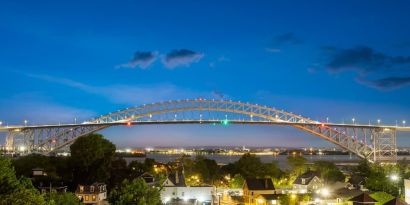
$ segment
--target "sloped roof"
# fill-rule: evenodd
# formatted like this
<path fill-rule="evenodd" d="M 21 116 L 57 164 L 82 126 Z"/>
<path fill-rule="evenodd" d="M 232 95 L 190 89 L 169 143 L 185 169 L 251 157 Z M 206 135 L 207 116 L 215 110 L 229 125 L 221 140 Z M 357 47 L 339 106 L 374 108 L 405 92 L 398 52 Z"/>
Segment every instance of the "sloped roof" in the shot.
<path fill-rule="evenodd" d="M 402 200 L 398 198 L 395 198 L 385 203 L 384 205 L 406 205 L 406 203 L 402 201 Z"/>
<path fill-rule="evenodd" d="M 360 194 L 364 193 L 363 191 L 355 189 L 341 188 L 342 189 L 338 189 L 334 191 L 334 195 L 337 197 L 342 198 L 348 198 L 360 195 Z"/>
<path fill-rule="evenodd" d="M 252 178 L 248 178 L 245 180 L 246 186 L 247 186 L 249 190 L 275 190 L 272 180 L 269 178 L 264 178 L 258 179 Z"/>
<path fill-rule="evenodd" d="M 301 184 L 305 185 L 309 184 L 312 179 L 316 176 L 317 177 L 321 176 L 320 175 L 318 172 L 312 171 L 310 171 L 310 170 L 298 176 L 294 182 L 292 183 L 295 184 Z M 305 179 L 305 183 L 302 183 L 302 179 Z"/>
<path fill-rule="evenodd" d="M 176 171 L 178 172 L 170 173 L 168 176 L 168 180 L 169 180 L 176 186 L 181 187 L 185 187 L 186 185 L 185 181 L 185 177 L 182 171 L 180 170 Z M 178 181 L 177 179 L 178 176 Z"/>
<path fill-rule="evenodd" d="M 366 193 L 363 193 L 359 195 L 355 197 L 354 197 L 348 201 L 357 202 L 378 202 L 377 200 L 373 199 L 370 195 Z"/>

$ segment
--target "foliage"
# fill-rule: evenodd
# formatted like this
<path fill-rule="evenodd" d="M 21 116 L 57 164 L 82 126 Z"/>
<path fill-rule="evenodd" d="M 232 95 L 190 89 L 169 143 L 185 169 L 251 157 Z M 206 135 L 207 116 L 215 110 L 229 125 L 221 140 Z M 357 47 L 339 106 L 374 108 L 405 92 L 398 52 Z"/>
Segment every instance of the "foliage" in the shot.
<path fill-rule="evenodd" d="M 360 176 L 366 177 L 369 176 L 372 171 L 371 165 L 369 161 L 365 159 L 363 160 L 361 160 L 356 168 L 355 172 Z"/>
<path fill-rule="evenodd" d="M 236 189 L 242 188 L 244 183 L 244 179 L 240 174 L 236 174 L 229 182 L 229 188 Z"/>
<path fill-rule="evenodd" d="M 313 166 L 314 169 L 320 173 L 321 177 L 321 178 L 325 180 L 325 182 L 329 182 L 344 181 L 345 178 L 343 174 L 336 166 L 333 162 L 323 161 L 316 161 Z"/>
<path fill-rule="evenodd" d="M 371 196 L 371 197 L 378 201 L 376 204 L 377 205 L 382 205 L 391 200 L 395 197 L 385 192 L 375 192 L 369 195 Z"/>
<path fill-rule="evenodd" d="M 158 189 L 151 187 L 147 186 L 144 180 L 140 178 L 137 178 L 132 181 L 124 180 L 119 188 L 114 189 L 109 195 L 109 199 L 110 204 L 119 205 L 127 204 L 148 205 L 156 205 L 160 204 L 160 194 Z"/>
<path fill-rule="evenodd" d="M 291 169 L 291 171 L 293 174 L 298 176 L 299 175 L 305 172 L 307 168 L 306 164 L 307 160 L 303 157 L 299 156 L 288 156 L 287 159 L 287 163 Z"/>
<path fill-rule="evenodd" d="M 214 184 L 215 181 L 221 176 L 219 171 L 219 167 L 216 162 L 215 160 L 208 159 L 204 157 L 200 156 L 197 156 L 194 162 L 195 163 L 194 168 L 195 172 L 199 175 L 202 180 L 203 183 L 210 184 Z"/>
<path fill-rule="evenodd" d="M 12 166 L 11 160 L 3 157 L 0 157 L 0 205 L 13 204 L 17 205 L 30 204 L 45 204 L 45 201 L 42 195 L 32 186 L 31 181 L 24 177 L 19 180 L 16 177 L 15 172 Z"/>
<path fill-rule="evenodd" d="M 74 178 L 77 183 L 84 183 L 89 184 L 98 181 L 103 182 L 107 181 L 110 177 L 110 169 L 112 160 L 115 153 L 115 146 L 109 141 L 103 138 L 103 136 L 99 134 L 91 134 L 86 136 L 80 137 L 70 146 L 71 155 L 71 159 L 74 167 Z"/>
<path fill-rule="evenodd" d="M 70 192 L 62 193 L 56 193 L 53 192 L 45 194 L 45 199 L 49 205 L 78 205 L 79 203 L 78 197 L 74 195 L 74 194 Z"/>

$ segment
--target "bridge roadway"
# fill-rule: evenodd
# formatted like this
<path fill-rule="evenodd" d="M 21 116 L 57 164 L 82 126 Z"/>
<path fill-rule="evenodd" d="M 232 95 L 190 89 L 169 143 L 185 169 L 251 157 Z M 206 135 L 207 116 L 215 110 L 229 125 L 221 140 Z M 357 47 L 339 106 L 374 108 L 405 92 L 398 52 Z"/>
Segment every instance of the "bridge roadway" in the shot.
<path fill-rule="evenodd" d="M 114 126 L 121 126 L 119 125 L 127 126 L 144 125 L 167 124 L 221 124 L 222 120 L 176 120 L 168 121 L 170 120 L 162 121 L 148 121 L 130 121 L 129 122 L 123 121 L 116 122 L 98 123 L 87 123 L 87 122 L 79 124 L 61 124 L 39 125 L 26 125 L 28 126 L 20 125 L 4 126 L 0 127 L 0 132 L 16 131 L 25 129 L 34 128 L 59 128 L 68 127 L 91 126 L 99 125 Z M 259 121 L 239 120 L 230 120 L 226 121 L 230 124 L 265 125 L 280 125 L 284 126 L 305 125 L 312 125 L 332 127 L 337 128 L 337 127 L 344 128 L 374 128 L 389 129 L 406 132 L 410 132 L 410 126 L 403 126 L 381 125 L 355 124 L 328 123 L 317 122 L 315 123 L 302 122 L 270 121 L 265 121 L 257 120 Z"/>

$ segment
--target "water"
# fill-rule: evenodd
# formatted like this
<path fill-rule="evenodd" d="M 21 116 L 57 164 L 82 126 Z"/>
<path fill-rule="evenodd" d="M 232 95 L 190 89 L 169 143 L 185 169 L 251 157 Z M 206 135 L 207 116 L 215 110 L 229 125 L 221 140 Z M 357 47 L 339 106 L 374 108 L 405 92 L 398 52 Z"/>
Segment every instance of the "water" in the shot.
<path fill-rule="evenodd" d="M 353 155 L 306 155 L 304 156 L 309 162 L 322 161 L 331 161 L 336 163 L 339 162 L 356 162 L 361 159 Z M 241 155 L 232 155 L 210 154 L 204 154 L 203 156 L 207 158 L 215 160 L 219 164 L 225 164 L 232 163 L 240 159 Z M 276 161 L 281 169 L 286 169 L 287 167 L 286 160 L 289 155 L 281 155 L 277 156 L 269 155 L 257 155 L 261 160 L 262 162 L 267 163 L 274 161 Z M 172 154 L 148 153 L 145 158 L 150 158 L 154 159 L 158 162 L 166 163 L 169 162 L 174 161 L 183 155 Z M 143 157 L 125 157 L 124 159 L 129 163 L 135 160 L 142 162 L 146 159 Z M 195 155 L 191 155 L 191 159 L 195 159 Z"/>

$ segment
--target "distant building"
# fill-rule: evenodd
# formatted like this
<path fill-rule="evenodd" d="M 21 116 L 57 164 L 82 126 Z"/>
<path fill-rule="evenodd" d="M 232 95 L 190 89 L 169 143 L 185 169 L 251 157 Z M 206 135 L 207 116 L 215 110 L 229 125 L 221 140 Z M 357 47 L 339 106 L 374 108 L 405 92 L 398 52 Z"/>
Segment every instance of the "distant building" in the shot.
<path fill-rule="evenodd" d="M 107 192 L 106 185 L 103 183 L 94 183 L 91 185 L 78 185 L 78 186 L 75 192 L 76 196 L 85 204 L 90 204 L 101 205 L 106 203 L 104 201 L 107 197 Z"/>
<path fill-rule="evenodd" d="M 312 171 L 310 171 L 310 170 L 306 172 L 297 177 L 295 181 L 293 183 L 293 187 L 292 185 L 293 192 L 298 193 L 310 193 L 314 192 L 319 189 L 323 187 L 323 181 L 318 177 L 320 176 L 318 172 Z"/>
<path fill-rule="evenodd" d="M 194 205 L 203 204 L 212 204 L 214 199 L 215 189 L 213 186 L 186 186 L 183 167 L 179 166 L 175 172 L 169 174 L 167 178 L 164 182 L 163 187 L 161 191 L 161 199 L 163 203 L 170 204 L 190 204 Z"/>
<path fill-rule="evenodd" d="M 266 205 L 277 204 L 277 196 L 275 190 L 275 188 L 273 184 L 272 179 L 268 178 L 255 179 L 253 178 L 248 178 L 247 180 L 246 178 L 243 188 L 243 196 L 245 205 Z"/>

